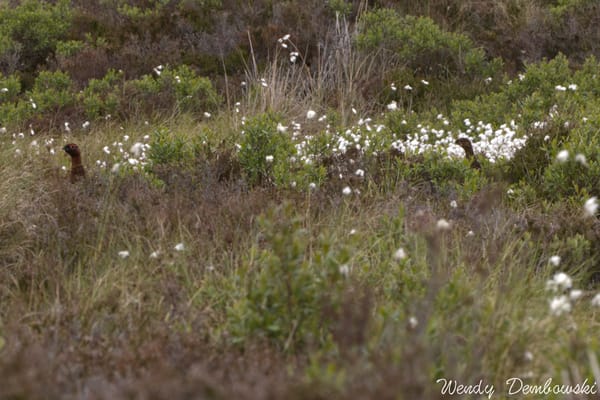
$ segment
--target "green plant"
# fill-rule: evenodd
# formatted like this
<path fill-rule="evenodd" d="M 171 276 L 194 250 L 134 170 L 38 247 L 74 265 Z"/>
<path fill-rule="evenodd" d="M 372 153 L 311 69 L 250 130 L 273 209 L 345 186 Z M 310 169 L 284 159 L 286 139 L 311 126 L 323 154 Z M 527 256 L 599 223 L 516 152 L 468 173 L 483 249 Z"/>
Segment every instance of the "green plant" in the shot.
<path fill-rule="evenodd" d="M 336 308 L 345 281 L 344 275 L 349 273 L 348 266 L 349 252 L 326 234 L 321 234 L 315 243 L 311 243 L 310 233 L 304 226 L 304 219 L 293 210 L 293 206 L 288 203 L 260 219 L 259 223 L 265 246 L 255 261 L 251 261 L 247 268 L 247 286 L 244 293 L 230 308 L 230 332 L 235 343 L 241 343 L 258 338 L 267 338 L 284 350 L 297 350 L 308 344 L 319 344 L 327 338 L 329 326 L 324 310 Z"/>
<path fill-rule="evenodd" d="M 102 79 L 91 79 L 88 84 L 78 96 L 82 103 L 87 118 L 92 119 L 97 119 L 101 117 L 106 117 L 110 115 L 115 115 L 119 109 L 121 104 L 125 100 L 121 98 L 122 94 L 123 73 L 110 69 Z"/>

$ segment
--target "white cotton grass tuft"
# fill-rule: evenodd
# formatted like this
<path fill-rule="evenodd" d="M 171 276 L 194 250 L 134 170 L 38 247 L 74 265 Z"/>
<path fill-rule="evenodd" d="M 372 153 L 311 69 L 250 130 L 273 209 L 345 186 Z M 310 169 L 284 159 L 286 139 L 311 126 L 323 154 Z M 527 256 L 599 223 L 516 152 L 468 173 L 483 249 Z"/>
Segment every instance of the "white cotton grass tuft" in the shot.
<path fill-rule="evenodd" d="M 569 296 L 569 297 L 571 301 L 575 301 L 582 297 L 583 295 L 583 291 L 579 289 L 574 289 L 570 291 Z"/>
<path fill-rule="evenodd" d="M 347 265 L 349 264 L 344 264 L 340 266 L 339 267 L 339 271 L 342 276 L 347 277 L 349 276 L 350 272 L 350 267 Z"/>
<path fill-rule="evenodd" d="M 154 251 L 148 256 L 152 259 L 156 259 L 159 258 L 160 254 L 160 251 L 158 250 Z"/>
<path fill-rule="evenodd" d="M 554 275 L 552 279 L 548 280 L 546 284 L 546 288 L 555 292 L 561 292 L 570 289 L 572 286 L 572 279 L 567 274 L 563 272 L 559 272 Z"/>
<path fill-rule="evenodd" d="M 554 255 L 549 258 L 549 263 L 554 266 L 556 267 L 560 265 L 561 259 L 561 257 L 557 255 Z"/>
<path fill-rule="evenodd" d="M 313 110 L 308 110 L 306 116 L 307 119 L 312 119 L 316 117 L 317 113 Z"/>
<path fill-rule="evenodd" d="M 593 217 L 596 215 L 598 208 L 598 202 L 597 197 L 594 196 L 587 200 L 584 205 L 584 212 L 585 216 L 589 217 Z"/>
<path fill-rule="evenodd" d="M 394 253 L 393 258 L 398 261 L 405 259 L 407 256 L 407 255 L 404 249 L 401 247 L 402 248 L 398 248 Z"/>
<path fill-rule="evenodd" d="M 439 219 L 436 224 L 436 228 L 441 231 L 445 231 L 450 229 L 451 228 L 451 224 L 445 219 Z"/>
<path fill-rule="evenodd" d="M 569 157 L 569 153 L 568 150 L 562 150 L 557 154 L 556 159 L 557 161 L 563 163 L 567 161 Z"/>
<path fill-rule="evenodd" d="M 591 305 L 595 307 L 600 307 L 600 292 L 593 297 L 591 301 Z"/>
<path fill-rule="evenodd" d="M 123 251 L 119 251 L 118 254 L 119 257 L 124 259 L 128 257 L 129 257 L 130 254 L 129 251 L 125 250 L 121 250 Z"/>
<path fill-rule="evenodd" d="M 571 310 L 571 304 L 568 297 L 565 295 L 555 297 L 550 300 L 550 308 L 551 314 L 555 316 L 559 316 L 564 314 L 568 314 Z"/>
<path fill-rule="evenodd" d="M 185 247 L 184 243 L 180 242 L 182 243 L 179 243 L 174 246 L 174 250 L 177 251 L 182 251 L 186 248 Z"/>
<path fill-rule="evenodd" d="M 344 187 L 342 191 L 343 195 L 347 196 L 351 194 L 352 194 L 352 190 L 349 186 L 345 186 L 347 187 Z"/>
<path fill-rule="evenodd" d="M 575 157 L 575 161 L 582 165 L 587 167 L 588 165 L 586 156 L 584 154 L 578 153 Z"/>

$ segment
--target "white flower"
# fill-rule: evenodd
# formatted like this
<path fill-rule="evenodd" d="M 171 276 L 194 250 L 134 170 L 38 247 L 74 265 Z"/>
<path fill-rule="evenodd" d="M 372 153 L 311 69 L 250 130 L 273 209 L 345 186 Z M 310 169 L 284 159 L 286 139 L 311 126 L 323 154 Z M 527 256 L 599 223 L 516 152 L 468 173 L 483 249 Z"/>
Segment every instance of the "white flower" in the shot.
<path fill-rule="evenodd" d="M 274 156 L 272 155 L 267 155 L 265 158 L 266 162 L 269 163 L 273 162 L 274 158 Z"/>
<path fill-rule="evenodd" d="M 438 219 L 436 226 L 438 230 L 449 230 L 451 226 L 451 225 L 448 221 L 444 219 L 440 219 L 439 221 Z"/>
<path fill-rule="evenodd" d="M 591 305 L 593 306 L 600 307 L 600 293 L 599 293 L 594 296 L 594 297 L 591 301 Z"/>
<path fill-rule="evenodd" d="M 579 163 L 584 166 L 587 166 L 587 160 L 584 154 L 578 153 L 575 157 L 575 161 Z"/>
<path fill-rule="evenodd" d="M 405 250 L 402 248 L 398 248 L 394 253 L 393 257 L 394 259 L 399 261 L 406 258 L 407 255 L 406 254 Z"/>
<path fill-rule="evenodd" d="M 120 167 L 120 163 L 116 163 L 112 166 L 111 171 L 111 172 L 116 174 L 117 173 L 119 172 Z"/>
<path fill-rule="evenodd" d="M 308 110 L 306 116 L 307 119 L 311 119 L 315 118 L 316 114 L 317 115 L 315 111 L 311 110 Z"/>
<path fill-rule="evenodd" d="M 357 231 L 355 230 L 357 229 L 351 229 L 349 233 L 349 235 L 355 235 Z"/>
<path fill-rule="evenodd" d="M 407 91 L 412 91 L 413 88 L 409 85 L 407 85 L 409 84 L 405 85 L 403 89 Z"/>
<path fill-rule="evenodd" d="M 561 257 L 557 255 L 556 255 L 549 257 L 549 263 L 556 267 L 560 265 L 561 259 Z"/>
<path fill-rule="evenodd" d="M 591 217 L 595 216 L 598 208 L 598 202 L 597 197 L 592 197 L 586 201 L 584 205 L 584 211 L 585 215 Z"/>
<path fill-rule="evenodd" d="M 130 151 L 134 156 L 139 158 L 142 153 L 144 147 L 143 143 L 139 142 L 136 142 L 131 146 Z"/>
<path fill-rule="evenodd" d="M 397 110 L 398 106 L 397 108 L 397 102 L 395 101 L 393 101 L 386 106 L 388 110 L 392 111 Z"/>
<path fill-rule="evenodd" d="M 312 190 L 316 189 L 316 183 L 312 182 L 310 183 L 309 184 L 309 188 Z"/>
<path fill-rule="evenodd" d="M 205 118 L 209 118 L 211 117 L 211 113 L 207 112 L 204 112 L 203 114 Z"/>
<path fill-rule="evenodd" d="M 475 235 L 474 231 L 470 230 L 468 231 L 466 236 L 469 237 L 473 237 Z"/>
<path fill-rule="evenodd" d="M 568 87 L 569 90 L 576 91 L 578 87 L 577 84 L 571 83 L 573 84 L 569 84 Z"/>
<path fill-rule="evenodd" d="M 277 131 L 281 133 L 285 133 L 287 131 L 287 127 L 282 125 L 283 124 L 279 123 L 277 125 Z"/>
<path fill-rule="evenodd" d="M 559 162 L 563 163 L 567 161 L 569 157 L 569 154 L 568 150 L 562 150 L 557 154 L 556 158 Z"/>
<path fill-rule="evenodd" d="M 365 173 L 365 171 L 361 169 L 357 169 L 355 172 L 355 175 L 359 177 L 364 177 Z"/>
<path fill-rule="evenodd" d="M 583 291 L 578 289 L 574 289 L 570 291 L 569 296 L 572 301 L 576 301 L 577 300 L 583 295 Z"/>
<path fill-rule="evenodd" d="M 490 84 L 492 81 L 493 80 L 492 77 L 488 77 L 484 79 L 484 81 L 486 84 Z"/>
<path fill-rule="evenodd" d="M 350 195 L 352 193 L 352 189 L 348 186 L 346 186 L 342 191 L 342 193 L 346 196 Z"/>
<path fill-rule="evenodd" d="M 125 258 L 129 257 L 130 254 L 129 251 L 125 250 L 118 252 L 118 256 L 124 259 Z"/>
<path fill-rule="evenodd" d="M 453 208 L 457 208 L 457 204 L 456 200 L 452 200 L 450 203 L 450 207 Z"/>
<path fill-rule="evenodd" d="M 421 80 L 422 83 L 427 86 L 428 84 L 429 86 L 429 82 L 425 80 Z"/>
<path fill-rule="evenodd" d="M 567 90 L 566 87 L 565 87 L 561 85 L 557 85 L 556 87 L 555 85 L 555 90 L 559 91 L 563 91 L 563 92 Z"/>
<path fill-rule="evenodd" d="M 150 255 L 149 257 L 152 259 L 157 259 L 159 257 L 160 253 L 160 251 L 156 250 L 158 251 L 153 251 Z"/>
<path fill-rule="evenodd" d="M 134 158 L 130 158 L 127 160 L 130 165 L 134 166 L 139 164 L 139 161 L 136 159 Z"/>
<path fill-rule="evenodd" d="M 283 36 L 282 39 L 284 41 L 290 40 L 288 39 L 292 36 L 289 34 L 287 34 Z"/>
<path fill-rule="evenodd" d="M 550 302 L 550 310 L 553 315 L 558 316 L 567 313 L 571 312 L 571 304 L 567 296 L 563 295 L 563 296 L 554 297 Z"/>
<path fill-rule="evenodd" d="M 182 243 L 179 243 L 174 246 L 174 250 L 179 251 L 183 251 L 185 248 L 184 243 L 180 242 Z"/>
<path fill-rule="evenodd" d="M 84 129 L 86 129 L 90 126 L 90 122 L 89 121 L 85 121 L 82 125 L 83 130 Z"/>
<path fill-rule="evenodd" d="M 572 280 L 565 272 L 561 272 L 554 275 L 552 279 L 547 281 L 546 288 L 555 292 L 558 291 L 569 290 L 572 286 Z"/>
<path fill-rule="evenodd" d="M 350 272 L 350 267 L 346 264 L 344 264 L 340 266 L 339 269 L 340 274 L 344 276 L 344 277 L 348 277 L 348 276 Z"/>
<path fill-rule="evenodd" d="M 416 317 L 412 316 L 410 318 L 409 316 L 408 322 L 409 326 L 411 329 L 415 329 L 418 325 L 418 319 Z"/>

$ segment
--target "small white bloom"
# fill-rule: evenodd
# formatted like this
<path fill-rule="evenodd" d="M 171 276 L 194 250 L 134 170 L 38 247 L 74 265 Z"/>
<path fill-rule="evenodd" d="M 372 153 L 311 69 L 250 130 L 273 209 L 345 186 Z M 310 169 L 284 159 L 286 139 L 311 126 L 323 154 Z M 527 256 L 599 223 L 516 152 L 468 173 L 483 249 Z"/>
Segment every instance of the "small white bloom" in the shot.
<path fill-rule="evenodd" d="M 450 229 L 451 225 L 448 221 L 444 219 L 440 219 L 439 221 L 438 219 L 436 226 L 438 230 L 442 230 L 442 231 Z"/>
<path fill-rule="evenodd" d="M 124 259 L 125 258 L 129 257 L 130 253 L 128 252 L 130 251 L 124 250 L 118 252 L 118 256 Z"/>
<path fill-rule="evenodd" d="M 309 184 L 309 188 L 312 190 L 316 189 L 316 183 L 312 182 L 310 183 Z"/>
<path fill-rule="evenodd" d="M 350 272 L 350 267 L 346 264 L 344 264 L 340 266 L 339 269 L 340 274 L 344 276 L 344 277 L 348 277 Z"/>
<path fill-rule="evenodd" d="M 355 175 L 359 177 L 364 177 L 365 173 L 365 171 L 361 169 L 357 169 L 355 172 Z"/>
<path fill-rule="evenodd" d="M 111 171 L 111 172 L 116 174 L 117 173 L 119 172 L 120 167 L 120 163 L 116 163 L 112 166 Z"/>
<path fill-rule="evenodd" d="M 406 258 L 406 253 L 404 249 L 402 248 L 398 248 L 394 253 L 393 257 L 394 259 L 399 261 Z"/>
<path fill-rule="evenodd" d="M 306 118 L 309 119 L 314 119 L 317 114 L 316 112 L 312 110 L 308 110 L 307 115 L 306 113 Z"/>
<path fill-rule="evenodd" d="M 457 204 L 456 200 L 452 200 L 450 203 L 450 207 L 453 208 L 457 208 Z"/>
<path fill-rule="evenodd" d="M 356 234 L 357 230 L 356 232 L 356 229 L 351 229 L 349 233 L 349 235 L 353 235 Z"/>
<path fill-rule="evenodd" d="M 571 312 L 571 304 L 567 296 L 563 295 L 563 296 L 554 297 L 550 302 L 550 310 L 553 315 L 558 316 Z"/>
<path fill-rule="evenodd" d="M 85 121 L 82 125 L 83 130 L 84 129 L 86 129 L 90 126 L 90 122 L 89 121 Z"/>
<path fill-rule="evenodd" d="M 346 186 L 342 191 L 342 193 L 346 196 L 350 195 L 352 193 L 352 189 L 348 186 Z"/>
<path fill-rule="evenodd" d="M 143 151 L 144 147 L 143 143 L 139 142 L 136 142 L 131 146 L 130 151 L 134 156 L 139 158 L 141 155 Z"/>
<path fill-rule="evenodd" d="M 152 259 L 157 259 L 159 257 L 160 253 L 160 251 L 156 250 L 158 251 L 153 251 L 150 255 L 149 257 Z"/>
<path fill-rule="evenodd" d="M 599 293 L 595 295 L 591 301 L 591 305 L 596 307 L 600 307 L 600 293 Z"/>
<path fill-rule="evenodd" d="M 573 84 L 569 84 L 568 87 L 569 90 L 576 91 L 578 87 L 577 84 L 571 83 Z"/>
<path fill-rule="evenodd" d="M 575 301 L 579 299 L 583 295 L 583 291 L 578 289 L 574 289 L 570 291 L 569 296 L 572 301 Z"/>
<path fill-rule="evenodd" d="M 591 217 L 595 216 L 598 208 L 598 202 L 597 197 L 592 197 L 586 201 L 584 205 L 584 209 L 585 215 Z"/>
<path fill-rule="evenodd" d="M 551 280 L 547 281 L 546 288 L 553 291 L 562 291 L 570 289 L 572 286 L 572 280 L 565 272 L 560 272 L 555 274 Z"/>
<path fill-rule="evenodd" d="M 557 154 L 556 158 L 559 162 L 563 163 L 567 161 L 569 157 L 569 154 L 568 150 L 562 150 Z"/>
<path fill-rule="evenodd" d="M 554 255 L 549 258 L 549 263 L 554 266 L 556 267 L 560 265 L 561 259 L 561 257 L 557 255 Z"/>
<path fill-rule="evenodd" d="M 277 131 L 281 133 L 285 133 L 287 131 L 287 127 L 282 125 L 283 124 L 279 123 L 277 125 Z"/>
<path fill-rule="evenodd" d="M 586 156 L 584 154 L 578 153 L 575 157 L 575 161 L 581 164 L 581 165 L 586 166 L 588 165 L 587 162 Z"/>
<path fill-rule="evenodd" d="M 557 85 L 556 87 L 555 85 L 555 90 L 559 91 L 563 91 L 563 92 L 567 90 L 566 87 L 565 87 L 561 85 Z"/>
<path fill-rule="evenodd" d="M 179 251 L 183 251 L 185 248 L 184 243 L 179 243 L 174 246 L 174 250 Z"/>
<path fill-rule="evenodd" d="M 397 102 L 395 101 L 393 101 L 387 105 L 387 109 L 391 111 L 397 110 L 398 106 L 397 108 Z"/>
<path fill-rule="evenodd" d="M 418 325 L 418 319 L 416 317 L 412 316 L 408 318 L 408 324 L 411 329 L 415 329 Z"/>
<path fill-rule="evenodd" d="M 488 77 L 484 79 L 484 81 L 486 84 L 490 84 L 492 81 L 493 80 L 492 77 Z"/>
<path fill-rule="evenodd" d="M 289 40 L 291 36 L 290 34 L 287 34 L 283 36 L 282 39 L 284 41 L 285 41 Z"/>
<path fill-rule="evenodd" d="M 407 91 L 412 91 L 413 88 L 409 85 L 407 85 L 409 84 L 405 85 L 403 89 Z"/>
<path fill-rule="evenodd" d="M 422 83 L 427 86 L 428 84 L 429 86 L 429 82 L 426 80 L 421 80 Z"/>
<path fill-rule="evenodd" d="M 265 158 L 266 162 L 269 163 L 273 162 L 274 158 L 274 156 L 272 155 L 267 155 Z"/>
<path fill-rule="evenodd" d="M 474 231 L 470 230 L 468 231 L 466 236 L 469 237 L 473 237 L 475 235 Z"/>
<path fill-rule="evenodd" d="M 207 112 L 203 112 L 205 113 L 203 114 L 205 118 L 210 118 L 212 116 L 211 113 Z"/>
<path fill-rule="evenodd" d="M 127 160 L 130 165 L 135 166 L 139 164 L 139 160 L 138 160 L 134 158 L 130 158 Z"/>

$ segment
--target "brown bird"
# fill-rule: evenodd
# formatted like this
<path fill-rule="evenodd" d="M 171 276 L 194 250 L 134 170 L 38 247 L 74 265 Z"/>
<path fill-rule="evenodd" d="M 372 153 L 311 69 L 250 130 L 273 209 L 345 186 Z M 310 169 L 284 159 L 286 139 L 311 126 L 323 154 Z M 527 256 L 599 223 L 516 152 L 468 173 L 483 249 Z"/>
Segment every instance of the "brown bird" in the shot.
<path fill-rule="evenodd" d="M 71 158 L 71 168 L 70 181 L 73 183 L 79 179 L 85 177 L 85 170 L 82 163 L 81 158 L 81 154 L 79 148 L 76 144 L 70 143 L 63 147 L 63 149 Z"/>
<path fill-rule="evenodd" d="M 476 157 L 473 149 L 471 141 L 467 138 L 461 137 L 454 142 L 459 145 L 464 149 L 466 156 L 467 160 L 471 160 L 470 167 L 474 169 L 481 170 L 481 166 Z"/>

